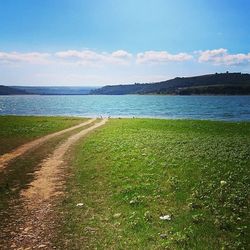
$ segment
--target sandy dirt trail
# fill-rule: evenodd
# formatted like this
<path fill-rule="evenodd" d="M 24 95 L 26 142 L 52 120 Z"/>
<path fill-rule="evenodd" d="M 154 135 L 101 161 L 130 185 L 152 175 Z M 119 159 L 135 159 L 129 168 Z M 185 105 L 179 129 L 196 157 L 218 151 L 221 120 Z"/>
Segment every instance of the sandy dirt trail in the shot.
<path fill-rule="evenodd" d="M 72 145 L 82 137 L 87 134 L 91 131 L 105 124 L 108 119 L 103 119 L 103 120 L 86 129 L 85 129 L 80 132 L 69 137 L 67 140 L 57 147 L 51 156 L 44 160 L 39 171 L 36 172 L 36 178 L 30 185 L 30 187 L 21 194 L 26 198 L 33 201 L 30 205 L 33 206 L 34 204 L 34 200 L 37 202 L 41 202 L 48 199 L 52 196 L 56 194 L 55 189 L 59 184 L 60 182 L 57 177 L 60 175 L 60 170 L 59 166 L 63 164 L 63 157 L 71 145 Z"/>
<path fill-rule="evenodd" d="M 104 119 L 88 128 L 83 130 L 78 133 L 71 136 L 58 146 L 50 156 L 41 163 L 41 167 L 35 174 L 35 178 L 28 188 L 22 191 L 21 195 L 25 209 L 20 216 L 22 217 L 21 223 L 13 234 L 11 245 L 8 247 L 11 249 L 53 249 L 51 238 L 53 238 L 54 224 L 57 224 L 52 220 L 55 220 L 54 207 L 57 203 L 55 202 L 62 192 L 62 189 L 64 184 L 63 171 L 65 168 L 64 157 L 69 148 L 81 138 L 90 132 L 106 123 L 108 119 Z"/>
<path fill-rule="evenodd" d="M 80 128 L 89 124 L 95 121 L 97 119 L 95 118 L 94 118 L 75 126 L 56 132 L 42 137 L 22 145 L 12 151 L 1 156 L 0 157 L 0 171 L 6 167 L 10 161 L 26 153 L 27 152 L 36 148 L 47 141 L 53 138 L 61 135 L 67 132 L 71 131 L 75 129 Z"/>

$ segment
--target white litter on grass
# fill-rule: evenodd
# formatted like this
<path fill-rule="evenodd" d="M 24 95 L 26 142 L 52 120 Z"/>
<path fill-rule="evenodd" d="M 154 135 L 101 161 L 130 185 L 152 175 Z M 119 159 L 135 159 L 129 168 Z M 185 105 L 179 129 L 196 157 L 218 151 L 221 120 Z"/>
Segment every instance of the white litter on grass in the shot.
<path fill-rule="evenodd" d="M 128 203 L 133 204 L 137 203 L 136 202 L 135 200 L 132 200 Z"/>
<path fill-rule="evenodd" d="M 78 207 L 80 207 L 84 205 L 83 203 L 79 203 L 75 205 Z"/>
<path fill-rule="evenodd" d="M 221 182 L 220 180 L 220 185 L 223 186 L 227 184 L 227 182 L 223 180 Z"/>
<path fill-rule="evenodd" d="M 165 216 L 160 216 L 161 221 L 162 220 L 166 220 L 170 221 L 171 219 L 171 215 L 163 215 Z"/>

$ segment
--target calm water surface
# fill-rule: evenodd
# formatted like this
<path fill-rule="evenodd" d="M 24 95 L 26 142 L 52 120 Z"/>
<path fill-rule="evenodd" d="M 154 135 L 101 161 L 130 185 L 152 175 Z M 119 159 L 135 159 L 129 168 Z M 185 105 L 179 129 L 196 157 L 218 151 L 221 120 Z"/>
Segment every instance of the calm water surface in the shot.
<path fill-rule="evenodd" d="M 250 96 L 157 96 L 153 95 L 149 96 L 132 95 L 118 96 L 97 96 L 93 95 L 85 96 L 33 96 L 0 96 L 0 115 L 49 115 L 95 117 L 97 116 L 126 117 L 152 117 L 178 119 L 182 118 L 189 119 L 205 119 L 220 120 L 237 121 L 246 120 L 250 121 Z"/>

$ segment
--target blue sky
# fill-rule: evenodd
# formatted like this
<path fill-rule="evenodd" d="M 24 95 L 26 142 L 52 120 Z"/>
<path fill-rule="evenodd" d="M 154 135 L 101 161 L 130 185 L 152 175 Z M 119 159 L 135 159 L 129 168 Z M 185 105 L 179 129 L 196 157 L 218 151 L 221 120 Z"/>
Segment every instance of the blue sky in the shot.
<path fill-rule="evenodd" d="M 158 81 L 168 79 L 177 76 L 186 76 L 227 71 L 235 71 L 250 72 L 250 0 L 174 0 L 49 0 L 38 1 L 30 0 L 0 0 L 0 84 L 13 85 L 95 85 Z"/>

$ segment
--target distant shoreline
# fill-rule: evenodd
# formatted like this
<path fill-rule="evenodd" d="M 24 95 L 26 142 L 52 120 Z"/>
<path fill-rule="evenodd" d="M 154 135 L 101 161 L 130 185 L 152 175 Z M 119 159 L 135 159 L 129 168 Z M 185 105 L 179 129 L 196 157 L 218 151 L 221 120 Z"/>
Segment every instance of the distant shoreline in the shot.
<path fill-rule="evenodd" d="M 153 94 L 0 94 L 0 96 L 250 96 L 250 93 L 244 94 L 184 94 L 155 94 L 151 93 Z"/>
<path fill-rule="evenodd" d="M 189 77 L 177 77 L 173 79 L 154 83 L 141 83 L 113 85 L 107 85 L 103 87 L 83 87 L 69 86 L 65 87 L 61 86 L 36 86 L 38 87 L 30 86 L 8 86 L 0 85 L 0 95 L 41 95 L 135 95 L 174 95 L 187 96 L 192 95 L 196 96 L 200 95 L 215 96 L 226 95 L 224 96 L 243 95 L 250 95 L 250 74 L 232 73 L 226 72 L 228 73 L 219 73 L 204 75 Z"/>

